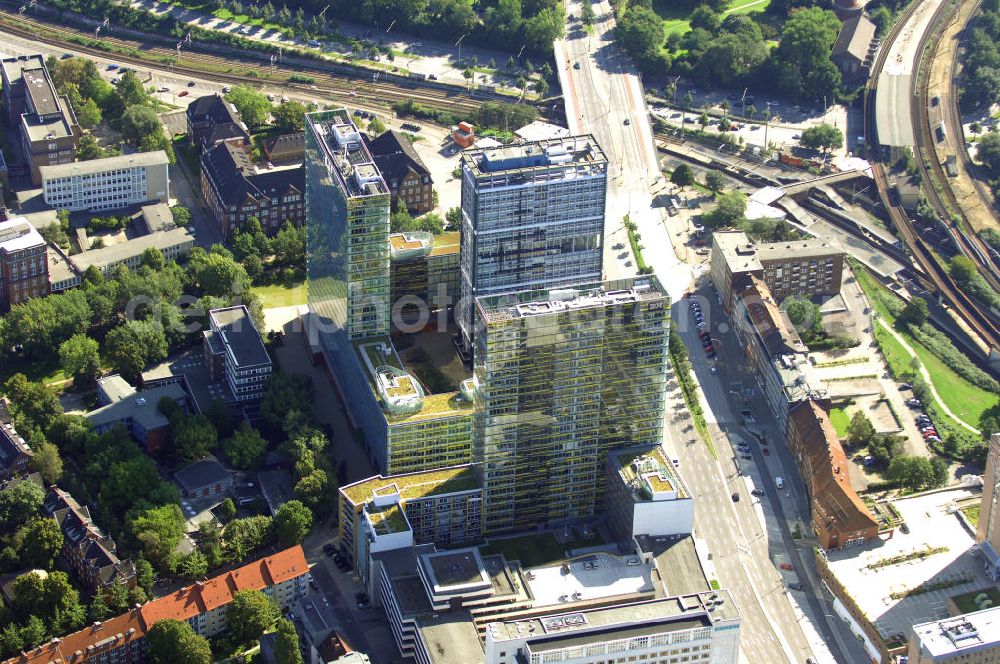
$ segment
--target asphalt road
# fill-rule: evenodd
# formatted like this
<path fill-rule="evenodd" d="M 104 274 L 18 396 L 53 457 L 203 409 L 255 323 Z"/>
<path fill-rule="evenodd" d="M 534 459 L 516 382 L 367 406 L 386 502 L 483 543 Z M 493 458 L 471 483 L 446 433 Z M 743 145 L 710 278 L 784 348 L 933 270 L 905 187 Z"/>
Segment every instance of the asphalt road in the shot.
<path fill-rule="evenodd" d="M 696 537 L 707 542 L 721 584 L 734 593 L 743 617 L 742 651 L 749 662 L 802 661 L 814 654 L 801 622 L 803 615 L 792 608 L 784 584 L 801 579 L 783 578 L 777 571 L 779 562 L 791 562 L 797 570 L 805 567 L 794 544 L 784 553 L 790 534 L 780 503 L 773 510 L 774 516 L 764 520 L 762 509 L 772 515 L 773 483 L 764 507 L 752 500 L 745 480 L 735 462 L 726 434 L 734 431 L 737 425 L 722 381 L 729 373 L 711 374 L 686 307 L 677 307 L 674 319 L 688 323 L 679 325 L 712 409 L 720 422 L 711 429 L 721 460 L 713 459 L 692 429 L 675 379 L 668 394 L 668 414 L 664 439 L 672 455 L 681 460 L 681 472 L 696 498 Z M 623 226 L 616 221 L 627 213 L 639 225 L 645 258 L 676 300 L 692 281 L 692 271 L 675 257 L 660 211 L 652 207 L 652 194 L 665 186 L 658 170 L 640 77 L 613 44 L 613 23 L 608 3 L 594 4 L 597 19 L 590 34 L 578 24 L 570 24 L 566 39 L 555 48 L 566 100 L 568 126 L 575 133 L 593 133 L 610 160 L 605 270 L 609 278 L 634 274 L 634 267 L 620 257 L 616 246 L 629 243 Z M 742 361 L 742 352 L 734 341 L 723 352 L 722 365 L 729 361 L 735 369 Z M 806 505 L 801 487 L 790 486 L 789 506 Z M 814 655 L 825 661 L 834 661 L 834 657 L 825 652 Z M 569 3 L 567 12 L 580 15 L 576 3 Z M 732 502 L 732 493 L 740 494 L 740 502 Z M 804 541 L 803 548 L 811 556 L 809 543 Z M 798 474 L 781 471 L 793 479 Z M 836 657 L 836 661 L 855 661 Z"/>
<path fill-rule="evenodd" d="M 686 299 L 674 304 L 673 320 L 689 351 L 693 367 L 710 410 L 709 432 L 718 452 L 718 462 L 711 458 L 700 441 L 677 450 L 688 470 L 682 474 L 696 494 L 696 535 L 708 540 L 715 555 L 720 581 L 736 593 L 744 620 L 742 646 L 750 661 L 773 662 L 780 651 L 788 662 L 802 662 L 810 655 L 821 661 L 852 662 L 867 661 L 862 648 L 839 619 L 833 618 L 829 598 L 817 576 L 811 548 L 817 543 L 811 532 L 806 491 L 782 435 L 746 362 L 744 352 L 710 286 L 699 289 L 697 297 L 709 326 L 718 358 L 713 362 L 706 358 Z M 694 432 L 677 431 L 682 422 L 668 424 L 666 444 L 695 438 Z M 734 453 L 731 441 L 749 442 L 752 460 L 744 460 Z M 767 494 L 761 500 L 751 497 L 748 479 Z M 787 583 L 801 582 L 806 592 L 789 591 Z M 741 413 L 750 410 L 755 421 L 746 425 Z M 791 535 L 796 526 L 805 537 L 796 540 Z M 782 477 L 785 487 L 778 491 L 774 477 Z M 793 570 L 781 570 L 781 563 L 790 563 Z M 733 503 L 731 494 L 740 493 L 740 502 Z"/>

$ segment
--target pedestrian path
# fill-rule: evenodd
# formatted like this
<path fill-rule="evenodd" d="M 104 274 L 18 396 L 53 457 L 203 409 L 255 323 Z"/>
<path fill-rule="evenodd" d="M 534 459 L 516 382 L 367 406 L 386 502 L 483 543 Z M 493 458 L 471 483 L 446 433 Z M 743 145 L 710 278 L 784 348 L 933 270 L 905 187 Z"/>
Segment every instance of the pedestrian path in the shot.
<path fill-rule="evenodd" d="M 937 404 L 944 414 L 954 420 L 957 424 L 970 431 L 978 435 L 982 432 L 967 423 L 950 410 L 941 398 L 936 389 L 928 371 L 924 365 L 917 356 L 914 350 L 907 340 L 888 324 L 884 319 L 880 317 L 877 322 L 896 339 L 912 358 L 916 359 L 920 374 L 928 386 L 929 390 Z"/>

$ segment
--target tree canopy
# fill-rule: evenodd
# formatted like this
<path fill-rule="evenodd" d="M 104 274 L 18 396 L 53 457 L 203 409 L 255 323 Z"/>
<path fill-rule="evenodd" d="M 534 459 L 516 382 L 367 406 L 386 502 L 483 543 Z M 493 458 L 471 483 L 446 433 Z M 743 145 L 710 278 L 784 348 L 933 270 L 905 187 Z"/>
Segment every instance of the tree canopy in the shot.
<path fill-rule="evenodd" d="M 239 84 L 231 88 L 230 92 L 225 94 L 225 99 L 234 105 L 244 122 L 251 128 L 256 128 L 265 124 L 272 113 L 273 107 L 265 94 L 249 85 Z"/>
<path fill-rule="evenodd" d="M 155 623 L 146 635 L 148 646 L 147 661 L 152 664 L 211 664 L 213 660 L 210 645 L 207 639 L 198 635 L 188 623 L 172 619 L 164 619 Z"/>

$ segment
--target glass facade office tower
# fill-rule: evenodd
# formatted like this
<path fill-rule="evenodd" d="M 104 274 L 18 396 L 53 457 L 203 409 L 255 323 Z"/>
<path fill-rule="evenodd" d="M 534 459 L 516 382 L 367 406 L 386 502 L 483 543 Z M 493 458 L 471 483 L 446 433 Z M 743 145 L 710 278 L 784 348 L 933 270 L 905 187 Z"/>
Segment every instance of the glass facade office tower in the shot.
<path fill-rule="evenodd" d="M 311 113 L 306 115 L 305 151 L 308 299 L 311 312 L 323 319 L 324 324 L 345 332 L 350 339 L 389 334 L 390 280 L 389 234 L 390 193 L 347 109 Z"/>
<path fill-rule="evenodd" d="M 308 302 L 310 310 L 310 342 L 316 344 L 356 424 L 364 431 L 366 443 L 380 473 L 398 474 L 468 463 L 472 452 L 472 403 L 455 389 L 439 393 L 427 393 L 394 348 L 390 335 L 390 192 L 346 110 L 314 112 L 306 115 L 305 148 Z"/>
<path fill-rule="evenodd" d="M 475 298 L 495 294 L 593 282 L 602 280 L 602 250 L 607 180 L 607 159 L 591 134 L 464 152 L 462 160 L 462 193 L 461 295 L 456 314 L 466 348 L 472 349 Z"/>
<path fill-rule="evenodd" d="M 492 532 L 535 527 L 541 523 L 593 516 L 602 496 L 604 463 L 610 449 L 648 443 L 660 443 L 663 425 L 670 299 L 654 276 L 626 280 L 601 282 L 562 289 L 540 290 L 478 298 L 477 303 L 478 326 L 475 337 L 476 425 L 473 460 L 482 464 L 484 484 L 484 531 Z"/>

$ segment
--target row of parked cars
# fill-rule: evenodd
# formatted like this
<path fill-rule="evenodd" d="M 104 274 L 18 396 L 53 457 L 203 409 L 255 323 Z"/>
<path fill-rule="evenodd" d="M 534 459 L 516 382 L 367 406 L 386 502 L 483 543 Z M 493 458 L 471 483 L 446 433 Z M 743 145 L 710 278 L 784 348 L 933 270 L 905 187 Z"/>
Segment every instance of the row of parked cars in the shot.
<path fill-rule="evenodd" d="M 701 306 L 697 301 L 693 299 L 689 301 L 689 307 L 696 324 L 703 347 L 709 359 L 715 359 L 716 354 L 708 328 L 708 324 L 705 322 Z"/>

